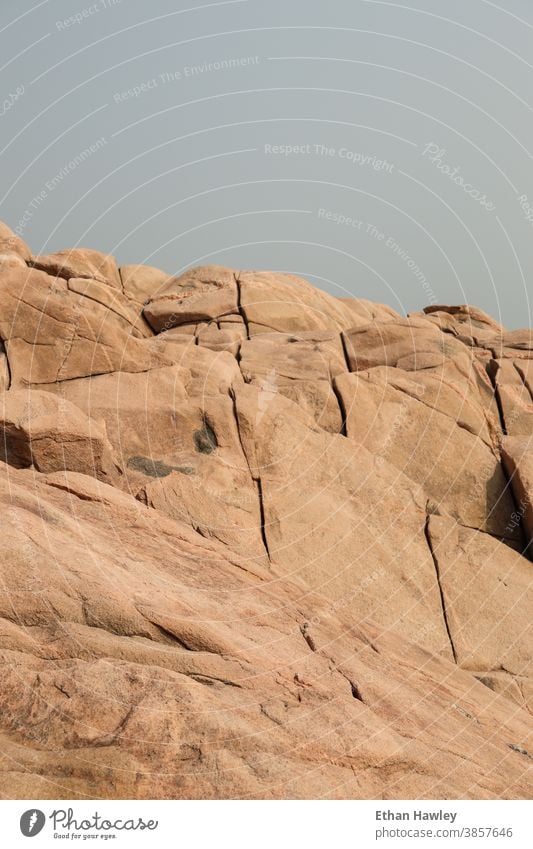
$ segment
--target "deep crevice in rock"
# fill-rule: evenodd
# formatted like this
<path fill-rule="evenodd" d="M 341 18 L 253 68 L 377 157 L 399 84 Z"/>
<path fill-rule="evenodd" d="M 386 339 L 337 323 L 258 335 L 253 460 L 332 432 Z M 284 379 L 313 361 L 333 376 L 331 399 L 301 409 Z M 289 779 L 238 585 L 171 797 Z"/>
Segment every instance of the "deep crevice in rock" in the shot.
<path fill-rule="evenodd" d="M 258 477 L 255 482 L 259 500 L 260 520 L 260 528 L 261 536 L 265 550 L 269 560 L 271 560 L 268 542 L 266 533 L 264 503 L 263 497 L 262 482 L 260 477 Z"/>
<path fill-rule="evenodd" d="M 506 422 L 505 424 L 505 417 L 497 383 L 497 377 L 498 365 L 497 360 L 493 359 L 487 364 L 486 369 L 487 373 L 493 387 L 495 399 L 498 411 L 502 433 L 507 436 Z"/>
<path fill-rule="evenodd" d="M 316 644 L 312 636 L 309 631 L 309 624 L 306 622 L 304 622 L 300 629 L 302 635 L 307 644 L 311 650 L 311 651 L 316 652 L 317 650 Z"/>
<path fill-rule="evenodd" d="M 345 673 L 339 668 L 335 664 L 335 671 L 339 673 L 348 683 L 350 687 L 352 697 L 365 705 L 365 701 L 357 684 Z"/>
<path fill-rule="evenodd" d="M 447 613 L 445 597 L 441 583 L 440 569 L 437 557 L 433 549 L 429 527 L 430 515 L 428 512 L 424 527 L 424 534 L 434 565 L 437 582 L 439 590 L 442 614 L 449 642 L 455 663 L 458 664 L 457 656 L 452 636 Z"/>
<path fill-rule="evenodd" d="M 341 345 L 346 366 L 348 373 L 352 373 L 347 347 L 346 338 L 344 332 L 340 332 L 340 337 Z"/>
<path fill-rule="evenodd" d="M 236 286 L 237 298 L 237 303 L 238 311 L 243 321 L 246 333 L 246 337 L 249 341 L 250 337 L 248 321 L 244 308 L 242 304 L 241 289 L 241 285 L 238 273 L 237 272 L 234 276 Z"/>
<path fill-rule="evenodd" d="M 244 457 L 248 466 L 250 476 L 256 490 L 258 496 L 260 517 L 260 531 L 263 544 L 267 557 L 271 561 L 270 553 L 266 534 L 264 506 L 263 499 L 262 485 L 260 477 L 254 476 L 242 438 L 237 407 L 235 391 L 231 389 L 229 394 L 232 401 L 232 408 L 235 421 L 240 446 Z"/>
<path fill-rule="evenodd" d="M 333 394 L 334 394 L 338 404 L 341 416 L 341 427 L 340 434 L 346 437 L 348 436 L 347 431 L 347 414 L 344 402 L 341 394 L 336 383 L 335 378 L 331 378 L 330 382 Z"/>

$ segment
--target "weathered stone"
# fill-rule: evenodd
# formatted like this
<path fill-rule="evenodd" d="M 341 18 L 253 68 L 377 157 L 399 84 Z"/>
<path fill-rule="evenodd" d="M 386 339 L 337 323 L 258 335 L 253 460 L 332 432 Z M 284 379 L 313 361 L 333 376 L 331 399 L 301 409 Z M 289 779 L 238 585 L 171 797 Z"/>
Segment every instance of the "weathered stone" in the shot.
<path fill-rule="evenodd" d="M 30 473 L 11 470 L 0 478 L 0 498 L 3 520 L 3 561 L 9 563 L 0 594 L 2 681 L 0 689 L 2 749 L 0 768 L 10 798 L 57 798 L 58 783 L 67 798 L 233 798 L 419 798 L 425 795 L 443 798 L 528 798 L 527 758 L 517 749 L 532 750 L 529 714 L 449 662 L 405 642 L 387 627 L 350 625 L 345 610 L 334 611 L 324 600 L 288 579 L 273 581 L 219 544 L 210 542 L 114 489 L 85 476 L 68 473 L 30 478 Z"/>
<path fill-rule="evenodd" d="M 384 304 L 377 303 L 361 298 L 356 298 L 340 297 L 338 300 L 353 313 L 354 320 L 352 326 L 362 325 L 372 321 L 385 321 L 391 318 L 396 319 L 400 317 L 399 313 L 389 306 Z"/>
<path fill-rule="evenodd" d="M 53 254 L 44 256 L 35 256 L 28 262 L 32 267 L 45 272 L 51 276 L 63 278 L 67 280 L 71 278 L 89 278 L 108 285 L 121 291 L 122 286 L 117 265 L 114 257 L 91 249 L 71 249 L 57 252 Z"/>
<path fill-rule="evenodd" d="M 245 318 L 250 337 L 260 333 L 275 331 L 289 333 L 306 331 L 339 330 L 350 328 L 354 324 L 353 312 L 338 299 L 312 287 L 307 281 L 292 275 L 250 271 L 238 273 L 239 302 L 242 313 Z"/>
<path fill-rule="evenodd" d="M 69 278 L 67 285 L 69 290 L 106 307 L 112 313 L 122 319 L 122 323 L 125 330 L 131 333 L 133 337 L 148 338 L 153 336 L 152 330 L 144 319 L 135 308 L 131 306 L 119 292 L 102 283 L 95 280 L 83 278 Z"/>
<path fill-rule="evenodd" d="M 222 329 L 215 323 L 211 323 L 206 325 L 202 325 L 197 332 L 196 337 L 200 346 L 208 348 L 213 351 L 226 351 L 230 353 L 234 356 L 237 356 L 240 347 L 240 343 L 245 337 L 242 329 L 237 329 L 237 325 L 228 324 L 226 328 Z"/>
<path fill-rule="evenodd" d="M 18 468 L 34 467 L 38 471 L 43 473 L 67 470 L 93 476 L 105 482 L 119 484 L 121 470 L 113 455 L 113 449 L 101 424 L 92 421 L 73 404 L 46 392 L 22 390 L 16 390 L 0 394 L 0 427 L 4 436 L 0 445 L 0 459 Z"/>
<path fill-rule="evenodd" d="M 524 557 L 488 535 L 460 526 L 447 517 L 429 516 L 428 535 L 437 567 L 448 629 L 456 660 L 462 667 L 476 672 L 501 670 L 520 679 L 530 679 L 533 683 L 533 661 L 529 647 L 533 639 L 533 627 L 530 613 L 533 603 L 532 566 Z M 533 701 L 528 706 L 533 709 Z"/>
<path fill-rule="evenodd" d="M 525 541 L 530 555 L 533 559 L 533 435 L 528 437 L 505 437 L 502 441 L 502 459 L 508 475 L 511 489 L 514 495 L 515 507 L 511 519 L 514 524 L 522 524 L 526 535 Z"/>
<path fill-rule="evenodd" d="M 118 371 L 130 371 L 141 372 L 170 362 L 150 348 L 150 340 L 136 339 L 128 317 L 119 314 L 102 298 L 100 303 L 91 296 L 91 288 L 98 284 L 84 284 L 51 277 L 41 271 L 10 269 L 0 276 L 0 337 L 4 342 L 11 372 L 12 386 L 16 388 L 31 384 L 48 384 L 96 374 Z M 86 285 L 90 288 L 84 293 L 76 290 L 82 290 Z"/>
<path fill-rule="evenodd" d="M 493 449 L 491 435 L 484 409 L 474 384 L 467 396 L 461 384 L 426 371 L 406 372 L 399 368 L 376 367 L 356 374 L 342 375 L 336 379 L 336 386 L 345 411 L 347 435 L 359 445 L 385 459 L 418 484 L 439 507 L 466 525 L 488 531 L 496 535 L 515 538 L 520 530 L 508 528 L 514 507 L 499 459 Z"/>
<path fill-rule="evenodd" d="M 254 479 L 259 482 L 264 516 L 264 534 L 273 569 L 279 574 L 296 576 L 343 608 L 360 621 L 368 617 L 384 625 L 390 621 L 391 599 L 394 598 L 395 630 L 431 650 L 448 654 L 449 648 L 439 610 L 438 590 L 433 565 L 423 532 L 426 517 L 423 493 L 384 459 L 379 460 L 364 447 L 344 438 L 323 432 L 290 401 L 278 395 L 263 411 L 260 406 L 260 392 L 249 386 L 236 392 L 236 408 L 242 442 Z M 400 516 L 395 516 L 398 502 L 402 505 Z"/>
<path fill-rule="evenodd" d="M 470 330 L 479 329 L 489 329 L 500 334 L 504 329 L 500 323 L 496 321 L 484 311 L 479 308 L 468 305 L 457 305 L 453 306 L 439 305 L 431 305 L 424 308 L 423 312 L 428 315 L 438 316 L 443 319 L 449 315 L 455 324 L 465 324 Z"/>
<path fill-rule="evenodd" d="M 0 593 L 0 776 L 8 798 L 86 798 L 529 798 L 532 736 L 531 565 L 525 549 L 532 536 L 532 355 L 527 332 L 509 332 L 473 306 L 438 307 L 406 319 L 384 305 L 333 297 L 290 275 L 203 267 L 176 277 L 146 266 L 126 266 L 118 273 L 113 259 L 93 251 L 74 251 L 32 260 L 26 247 L 0 226 L 0 507 L 2 546 Z"/>
<path fill-rule="evenodd" d="M 154 266 L 138 265 L 133 265 L 123 266 L 119 268 L 122 290 L 126 297 L 140 305 L 143 305 L 153 297 L 157 296 L 161 290 L 166 286 L 172 276 Z"/>
<path fill-rule="evenodd" d="M 206 266 L 191 270 L 167 282 L 156 296 L 152 296 L 144 308 L 144 315 L 154 331 L 158 333 L 185 324 L 214 319 L 233 313 L 238 313 L 238 292 L 234 271 L 218 266 Z"/>
<path fill-rule="evenodd" d="M 503 359 L 491 360 L 488 366 L 488 370 L 493 380 L 502 420 L 502 427 L 506 434 L 516 436 L 530 436 L 533 432 L 533 396 L 532 392 L 533 380 L 533 370 L 528 360 Z"/>
<path fill-rule="evenodd" d="M 0 257 L 2 266 L 9 263 L 11 257 L 12 264 L 17 264 L 17 257 L 23 264 L 32 257 L 30 249 L 22 239 L 18 236 L 8 227 L 4 223 L 0 222 Z"/>
<path fill-rule="evenodd" d="M 239 354 L 240 367 L 245 380 L 258 388 L 261 393 L 259 404 L 262 409 L 278 393 L 292 400 L 312 415 L 320 426 L 333 433 L 340 433 L 343 426 L 342 415 L 337 398 L 332 387 L 333 378 L 347 370 L 340 334 L 323 331 L 304 331 L 298 334 L 278 334 L 268 333 L 260 334 L 241 344 Z"/>
<path fill-rule="evenodd" d="M 435 367 L 443 364 L 446 358 L 462 354 L 464 350 L 463 345 L 451 336 L 444 334 L 433 324 L 422 318 L 412 318 L 406 319 L 398 318 L 381 323 L 375 322 L 348 330 L 343 334 L 350 371 L 355 372 L 378 366 L 393 366 L 412 371 Z"/>

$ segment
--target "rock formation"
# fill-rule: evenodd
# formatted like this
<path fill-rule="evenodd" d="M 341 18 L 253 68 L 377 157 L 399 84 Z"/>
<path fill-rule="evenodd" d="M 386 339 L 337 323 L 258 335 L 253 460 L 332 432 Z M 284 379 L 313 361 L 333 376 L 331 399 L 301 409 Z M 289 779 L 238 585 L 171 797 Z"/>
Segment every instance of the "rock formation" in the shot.
<path fill-rule="evenodd" d="M 0 591 L 0 768 L 4 798 L 529 798 L 533 760 L 533 661 L 532 657 L 533 415 L 533 340 L 529 331 L 507 331 L 478 308 L 435 306 L 405 318 L 386 306 L 331 296 L 290 275 L 235 271 L 217 266 L 196 268 L 177 277 L 140 265 L 118 268 L 112 256 L 79 249 L 38 257 L 3 224 L 0 228 L 0 361 L 2 581 Z"/>

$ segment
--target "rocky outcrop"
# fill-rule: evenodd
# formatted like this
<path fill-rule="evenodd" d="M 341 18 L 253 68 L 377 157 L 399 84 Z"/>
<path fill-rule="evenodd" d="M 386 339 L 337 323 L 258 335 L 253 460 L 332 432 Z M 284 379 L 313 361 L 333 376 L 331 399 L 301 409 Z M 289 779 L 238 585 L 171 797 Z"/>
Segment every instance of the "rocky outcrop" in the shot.
<path fill-rule="evenodd" d="M 533 671 L 531 659 L 533 484 L 529 332 L 508 331 L 476 307 L 436 306 L 408 318 L 364 300 L 337 299 L 290 275 L 201 267 L 177 276 L 139 264 L 118 268 L 112 256 L 79 249 L 37 258 L 3 224 L 0 228 L 0 490 L 3 549 L 0 597 L 0 772 L 9 798 L 529 798 L 533 735 Z"/>

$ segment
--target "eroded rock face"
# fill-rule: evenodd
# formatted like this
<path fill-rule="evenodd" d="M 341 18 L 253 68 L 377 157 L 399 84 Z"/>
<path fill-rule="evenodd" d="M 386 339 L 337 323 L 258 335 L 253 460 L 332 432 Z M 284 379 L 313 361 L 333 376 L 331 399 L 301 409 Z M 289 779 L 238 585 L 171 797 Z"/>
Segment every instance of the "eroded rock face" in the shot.
<path fill-rule="evenodd" d="M 19 388 L 30 385 L 51 385 L 66 380 L 98 374 L 122 371 L 143 372 L 168 362 L 150 347 L 151 339 L 140 339 L 143 335 L 137 328 L 128 303 L 117 291 L 111 301 L 101 294 L 101 283 L 97 280 L 82 278 L 64 279 L 33 268 L 10 268 L 0 273 L 0 336 L 3 341 L 10 367 L 12 386 Z"/>
<path fill-rule="evenodd" d="M 532 731 L 531 603 L 533 510 L 531 356 L 528 332 L 510 332 L 474 307 L 437 306 L 406 319 L 387 306 L 331 297 L 293 276 L 206 266 L 177 275 L 138 265 L 121 268 L 107 255 L 80 249 L 37 258 L 3 225 L 0 229 L 0 510 L 3 546 L 0 597 L 0 772 L 13 798 L 529 798 Z"/>
<path fill-rule="evenodd" d="M 50 393 L 33 390 L 15 390 L 1 394 L 0 425 L 3 437 L 0 447 L 0 459 L 17 468 L 32 468 L 43 473 L 67 470 L 79 472 L 118 486 L 122 472 L 113 455 L 113 450 L 102 424 L 85 416 L 75 405 Z"/>
<path fill-rule="evenodd" d="M 51 255 L 33 257 L 27 261 L 31 267 L 44 271 L 48 274 L 68 280 L 72 278 L 85 278 L 95 280 L 118 290 L 122 289 L 118 268 L 114 257 L 92 250 L 82 249 L 64 250 Z"/>
<path fill-rule="evenodd" d="M 0 268 L 4 269 L 10 266 L 24 267 L 27 261 L 31 259 L 31 250 L 19 236 L 17 236 L 9 227 L 0 221 Z"/>

